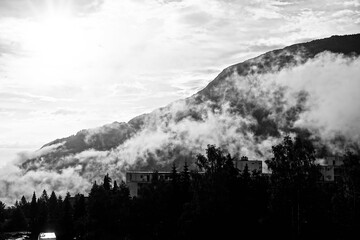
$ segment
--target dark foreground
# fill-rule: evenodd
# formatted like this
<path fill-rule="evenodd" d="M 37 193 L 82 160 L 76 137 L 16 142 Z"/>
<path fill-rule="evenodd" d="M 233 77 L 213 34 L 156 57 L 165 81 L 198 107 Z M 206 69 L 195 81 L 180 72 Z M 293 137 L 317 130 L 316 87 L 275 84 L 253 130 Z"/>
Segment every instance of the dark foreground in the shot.
<path fill-rule="evenodd" d="M 266 238 L 287 239 L 349 239 L 357 234 L 360 224 L 360 157 L 355 153 L 348 152 L 344 154 L 344 164 L 341 178 L 334 182 L 321 182 L 319 166 L 315 162 L 316 153 L 311 143 L 305 139 L 285 137 L 282 143 L 272 148 L 274 157 L 266 162 L 272 174 L 251 173 L 246 169 L 240 173 L 233 165 L 233 159 L 220 149 L 209 145 L 206 156 L 198 155 L 196 161 L 196 167 L 202 174 L 189 170 L 186 163 L 179 173 L 174 165 L 170 181 L 164 181 L 156 177 L 147 185 L 142 188 L 138 198 L 130 198 L 128 188 L 123 182 L 119 185 L 106 175 L 103 182 L 99 184 L 95 182 L 87 199 L 81 193 L 73 197 L 68 194 L 64 199 L 53 192 L 49 197 L 45 191 L 38 199 L 34 194 L 30 203 L 23 197 L 13 208 L 7 208 L 1 203 L 0 210 L 0 224 L 2 231 L 12 231 L 27 230 L 32 232 L 31 239 L 36 239 L 39 232 L 54 231 L 59 239 L 171 239 L 218 239 L 243 238 L 262 239 Z M 0 239 L 6 239 L 2 234 Z"/>

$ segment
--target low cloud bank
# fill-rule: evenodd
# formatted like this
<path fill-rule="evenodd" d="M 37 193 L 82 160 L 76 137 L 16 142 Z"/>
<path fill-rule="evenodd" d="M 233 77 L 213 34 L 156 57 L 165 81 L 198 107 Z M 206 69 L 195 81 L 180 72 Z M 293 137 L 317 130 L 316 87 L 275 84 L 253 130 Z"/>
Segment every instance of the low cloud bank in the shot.
<path fill-rule="evenodd" d="M 360 88 L 360 58 L 351 58 L 336 54 L 323 53 L 303 64 L 279 70 L 275 67 L 266 74 L 252 73 L 242 77 L 235 71 L 220 83 L 214 91 L 215 98 L 202 99 L 199 95 L 173 103 L 144 117 L 145 125 L 136 132 L 128 132 L 125 125 L 121 125 L 121 132 L 129 133 L 130 138 L 110 150 L 106 149 L 102 151 L 91 149 L 74 154 L 69 154 L 51 161 L 46 156 L 64 147 L 63 143 L 53 145 L 32 154 L 20 154 L 17 161 L 1 170 L 0 185 L 0 199 L 10 203 L 23 195 L 30 197 L 34 190 L 40 195 L 42 189 L 55 190 L 58 194 L 87 192 L 95 180 L 100 180 L 107 172 L 115 180 L 123 180 L 126 169 L 168 169 L 174 161 L 180 166 L 186 161 L 191 164 L 197 153 L 204 153 L 207 144 L 215 144 L 225 149 L 236 158 L 245 155 L 252 159 L 266 160 L 271 157 L 271 147 L 279 142 L 285 134 L 296 134 L 306 130 L 318 144 L 327 148 L 326 154 L 338 154 L 348 148 L 359 152 L 360 140 L 360 96 L 358 92 Z M 100 130 L 89 131 L 86 141 L 93 142 Z M 26 169 L 20 166 L 31 158 L 35 160 Z M 302 55 L 294 57 L 301 62 Z M 256 60 L 262 62 L 261 58 Z"/>

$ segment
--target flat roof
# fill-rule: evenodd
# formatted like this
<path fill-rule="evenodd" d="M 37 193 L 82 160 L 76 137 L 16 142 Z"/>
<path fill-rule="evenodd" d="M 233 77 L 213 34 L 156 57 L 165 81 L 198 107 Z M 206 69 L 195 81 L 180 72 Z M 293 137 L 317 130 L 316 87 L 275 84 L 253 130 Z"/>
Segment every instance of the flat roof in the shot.
<path fill-rule="evenodd" d="M 38 239 L 56 239 L 56 236 L 54 232 L 47 232 L 43 233 L 40 233 L 39 236 L 40 238 Z"/>

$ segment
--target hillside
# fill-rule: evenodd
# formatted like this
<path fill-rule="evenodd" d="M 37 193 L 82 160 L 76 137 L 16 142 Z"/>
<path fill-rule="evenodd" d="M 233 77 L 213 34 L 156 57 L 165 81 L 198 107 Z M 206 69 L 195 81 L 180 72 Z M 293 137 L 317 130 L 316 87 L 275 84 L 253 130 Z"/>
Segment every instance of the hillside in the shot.
<path fill-rule="evenodd" d="M 355 35 L 337 36 L 293 45 L 273 51 L 231 66 L 225 69 L 201 91 L 186 99 L 175 102 L 153 112 L 135 117 L 127 123 L 116 122 L 93 129 L 83 130 L 69 137 L 58 139 L 43 146 L 39 154 L 32 158 L 24 160 L 18 164 L 24 173 L 38 170 L 60 172 L 73 167 L 79 175 L 86 179 L 93 179 L 107 172 L 113 177 L 117 178 L 121 177 L 125 169 L 133 168 L 150 169 L 168 169 L 174 161 L 180 165 L 185 161 L 192 162 L 195 154 L 204 150 L 207 144 L 215 144 L 226 149 L 234 156 L 244 155 L 263 160 L 267 158 L 272 145 L 278 141 L 284 134 L 304 134 L 313 139 L 319 150 L 319 154 L 332 154 L 338 146 L 346 146 L 356 149 L 358 145 L 358 138 L 347 135 L 347 129 L 335 129 L 329 122 L 322 126 L 321 116 L 315 121 L 316 117 L 327 105 L 315 102 L 317 98 L 322 99 L 322 90 L 323 82 L 317 87 L 316 81 L 326 81 L 322 74 L 330 73 L 336 65 L 347 71 L 356 71 L 357 57 L 360 53 L 360 34 Z M 342 75 L 338 75 L 334 81 L 341 81 Z M 316 104 L 320 105 L 320 110 L 315 108 Z M 329 121 L 335 116 L 327 116 Z M 346 121 L 345 126 L 352 125 Z M 325 102 L 330 100 L 325 97 Z M 315 81 L 313 87 L 311 81 Z M 309 75 L 310 70 L 314 73 Z"/>

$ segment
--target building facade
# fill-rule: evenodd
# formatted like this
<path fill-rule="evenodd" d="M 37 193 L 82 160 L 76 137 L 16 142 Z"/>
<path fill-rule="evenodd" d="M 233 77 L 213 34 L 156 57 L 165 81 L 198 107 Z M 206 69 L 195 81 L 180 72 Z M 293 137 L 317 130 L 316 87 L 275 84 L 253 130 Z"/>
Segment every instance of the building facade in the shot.
<path fill-rule="evenodd" d="M 139 191 L 141 187 L 152 182 L 155 175 L 156 173 L 157 175 L 159 180 L 168 181 L 171 179 L 171 172 L 160 172 L 140 171 L 130 171 L 126 172 L 126 183 L 129 188 L 131 198 L 132 197 L 136 197 L 139 195 Z"/>
<path fill-rule="evenodd" d="M 344 162 L 343 161 L 343 157 L 337 156 L 328 156 L 330 157 L 326 157 L 320 161 L 320 170 L 322 175 L 322 179 L 321 180 L 325 182 L 333 182 L 339 180 L 343 175 L 343 166 Z"/>
<path fill-rule="evenodd" d="M 235 165 L 236 168 L 239 169 L 240 172 L 243 172 L 246 166 L 248 167 L 248 170 L 250 174 L 254 172 L 254 171 L 258 171 L 258 172 L 262 173 L 262 161 L 258 160 L 245 160 L 247 161 L 241 160 L 237 160 L 234 165 Z"/>

